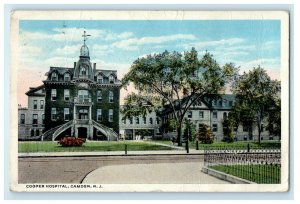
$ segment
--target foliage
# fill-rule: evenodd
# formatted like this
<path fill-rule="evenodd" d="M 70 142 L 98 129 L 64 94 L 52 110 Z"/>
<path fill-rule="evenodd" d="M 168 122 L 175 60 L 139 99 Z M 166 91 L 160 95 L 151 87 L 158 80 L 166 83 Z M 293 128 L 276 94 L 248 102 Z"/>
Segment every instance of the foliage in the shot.
<path fill-rule="evenodd" d="M 256 68 L 254 68 L 247 73 L 245 73 L 239 77 L 233 85 L 232 89 L 234 94 L 236 94 L 236 102 L 234 107 L 234 111 L 233 118 L 240 123 L 248 124 L 249 128 L 249 136 L 252 136 L 252 126 L 255 125 L 258 130 L 258 141 L 260 144 L 261 136 L 260 138 L 262 128 L 261 125 L 265 119 L 265 118 L 270 117 L 270 113 L 276 101 L 280 101 L 280 82 L 276 80 L 272 80 L 268 75 L 265 70 L 259 66 Z"/>
<path fill-rule="evenodd" d="M 233 127 L 233 123 L 232 120 L 228 119 L 224 119 L 223 124 L 223 136 L 222 140 L 223 142 L 227 142 L 230 143 L 234 141 Z"/>
<path fill-rule="evenodd" d="M 195 124 L 191 123 L 189 120 L 185 119 L 184 121 L 183 134 L 185 142 L 187 139 L 188 134 L 189 136 L 189 141 L 195 141 L 196 137 L 196 128 Z"/>
<path fill-rule="evenodd" d="M 224 88 L 225 84 L 231 80 L 237 71 L 233 64 L 226 64 L 222 67 L 214 60 L 212 55 L 206 52 L 200 60 L 196 51 L 193 47 L 190 51 L 184 52 L 184 54 L 175 51 L 171 53 L 167 51 L 160 54 L 147 55 L 146 57 L 139 58 L 133 62 L 129 71 L 122 80 L 123 87 L 126 88 L 129 84 L 133 84 L 138 93 L 129 94 L 126 98 L 123 113 L 125 117 L 142 115 L 151 110 L 160 110 L 164 107 L 168 108 L 176 121 L 177 128 L 178 145 L 181 146 L 182 128 L 184 116 L 191 105 L 208 94 L 218 94 L 220 90 Z"/>
<path fill-rule="evenodd" d="M 85 141 L 85 140 L 81 138 L 71 137 L 65 137 L 63 138 L 57 142 L 59 144 L 64 147 L 78 147 L 82 146 L 82 145 Z"/>
<path fill-rule="evenodd" d="M 281 104 L 280 99 L 279 101 L 275 101 L 275 102 L 272 107 L 269 111 L 269 113 L 267 129 L 269 131 L 271 135 L 278 135 L 280 139 L 281 137 Z"/>
<path fill-rule="evenodd" d="M 202 124 L 200 125 L 199 126 L 198 139 L 201 143 L 206 144 L 212 144 L 214 140 L 213 136 L 213 132 L 212 131 L 209 127 L 209 126 L 205 124 Z"/>

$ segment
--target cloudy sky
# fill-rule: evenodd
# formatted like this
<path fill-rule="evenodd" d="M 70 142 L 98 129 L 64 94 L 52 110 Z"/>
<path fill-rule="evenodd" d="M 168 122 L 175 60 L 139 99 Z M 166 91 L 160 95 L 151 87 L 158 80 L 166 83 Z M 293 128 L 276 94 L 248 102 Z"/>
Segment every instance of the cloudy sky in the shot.
<path fill-rule="evenodd" d="M 50 66 L 73 67 L 73 63 L 78 60 L 79 52 L 80 48 L 83 43 L 82 35 L 84 30 L 92 36 L 86 41 L 90 51 L 91 62 L 97 62 L 97 69 L 113 69 L 118 70 L 118 77 L 121 78 L 128 70 L 133 61 L 139 57 L 154 53 L 160 53 L 165 50 L 182 52 L 195 47 L 201 57 L 206 50 L 213 54 L 218 63 L 221 65 L 228 62 L 233 62 L 236 66 L 240 66 L 240 71 L 247 71 L 255 66 L 260 65 L 267 70 L 270 76 L 274 79 L 280 79 L 280 21 L 274 20 L 204 20 L 164 21 L 152 20 L 142 21 L 138 20 L 126 21 L 90 21 L 86 20 L 74 21 L 52 21 L 48 20 L 40 21 L 20 21 L 18 60 L 18 103 L 26 107 L 27 105 L 27 97 L 25 93 L 29 88 L 41 85 Z M 121 101 L 126 93 L 123 89 L 121 92 Z"/>

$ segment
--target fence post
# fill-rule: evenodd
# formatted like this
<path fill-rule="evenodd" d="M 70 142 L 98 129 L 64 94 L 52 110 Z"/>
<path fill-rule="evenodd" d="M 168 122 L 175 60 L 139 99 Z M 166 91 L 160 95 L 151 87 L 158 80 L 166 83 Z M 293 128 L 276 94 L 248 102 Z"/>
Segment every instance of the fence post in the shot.
<path fill-rule="evenodd" d="M 247 151 L 249 154 L 250 150 L 250 144 L 248 142 L 247 147 Z"/>
<path fill-rule="evenodd" d="M 196 144 L 196 150 L 199 150 L 199 143 L 197 139 Z"/>
<path fill-rule="evenodd" d="M 127 155 L 127 144 L 125 144 L 125 155 Z"/>
<path fill-rule="evenodd" d="M 189 141 L 187 139 L 186 144 L 186 150 L 188 154 L 189 152 L 189 143 L 188 145 Z"/>

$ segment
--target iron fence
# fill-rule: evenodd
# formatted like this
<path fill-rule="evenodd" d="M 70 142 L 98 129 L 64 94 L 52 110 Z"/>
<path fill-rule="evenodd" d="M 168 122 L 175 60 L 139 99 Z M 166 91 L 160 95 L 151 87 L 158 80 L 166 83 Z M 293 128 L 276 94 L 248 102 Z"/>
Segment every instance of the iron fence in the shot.
<path fill-rule="evenodd" d="M 229 149 L 223 148 L 215 149 L 217 148 L 212 149 L 207 147 L 204 152 L 204 166 L 215 170 L 257 183 L 264 184 L 276 184 L 281 182 L 281 148 L 270 148 L 272 147 L 261 149 Z"/>

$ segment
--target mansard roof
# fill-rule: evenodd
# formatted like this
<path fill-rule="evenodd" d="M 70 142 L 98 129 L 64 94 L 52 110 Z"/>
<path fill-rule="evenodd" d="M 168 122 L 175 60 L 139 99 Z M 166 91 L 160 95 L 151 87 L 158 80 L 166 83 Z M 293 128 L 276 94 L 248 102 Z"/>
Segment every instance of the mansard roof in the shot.
<path fill-rule="evenodd" d="M 105 77 L 109 77 L 109 75 L 113 74 L 116 78 L 117 76 L 117 70 L 104 70 L 96 69 L 95 73 L 95 77 L 96 76 L 100 74 L 104 75 Z"/>
<path fill-rule="evenodd" d="M 58 72 L 58 74 L 62 75 L 66 73 L 67 72 L 71 73 L 72 75 L 74 70 L 73 68 L 61 67 L 50 67 L 50 68 L 49 72 L 46 73 L 46 77 L 47 76 L 53 72 L 56 71 Z"/>
<path fill-rule="evenodd" d="M 43 85 L 41 85 L 37 87 L 30 87 L 30 90 L 25 93 L 27 96 L 45 96 L 45 92 L 42 90 L 46 87 Z"/>
<path fill-rule="evenodd" d="M 235 95 L 231 94 L 219 94 L 221 95 L 215 94 L 208 94 L 201 97 L 198 99 L 205 104 L 209 109 L 214 110 L 227 110 L 232 109 L 232 105 L 234 105 L 229 104 L 229 101 L 235 102 Z M 159 110 L 159 114 L 162 115 L 169 113 L 173 111 L 171 106 L 172 105 L 168 104 Z M 173 102 L 175 109 L 178 110 L 181 108 L 178 100 L 177 100 Z M 181 98 L 182 104 L 182 105 L 186 103 L 187 98 L 183 98 L 182 100 Z M 214 102 L 215 100 L 215 104 Z"/>

